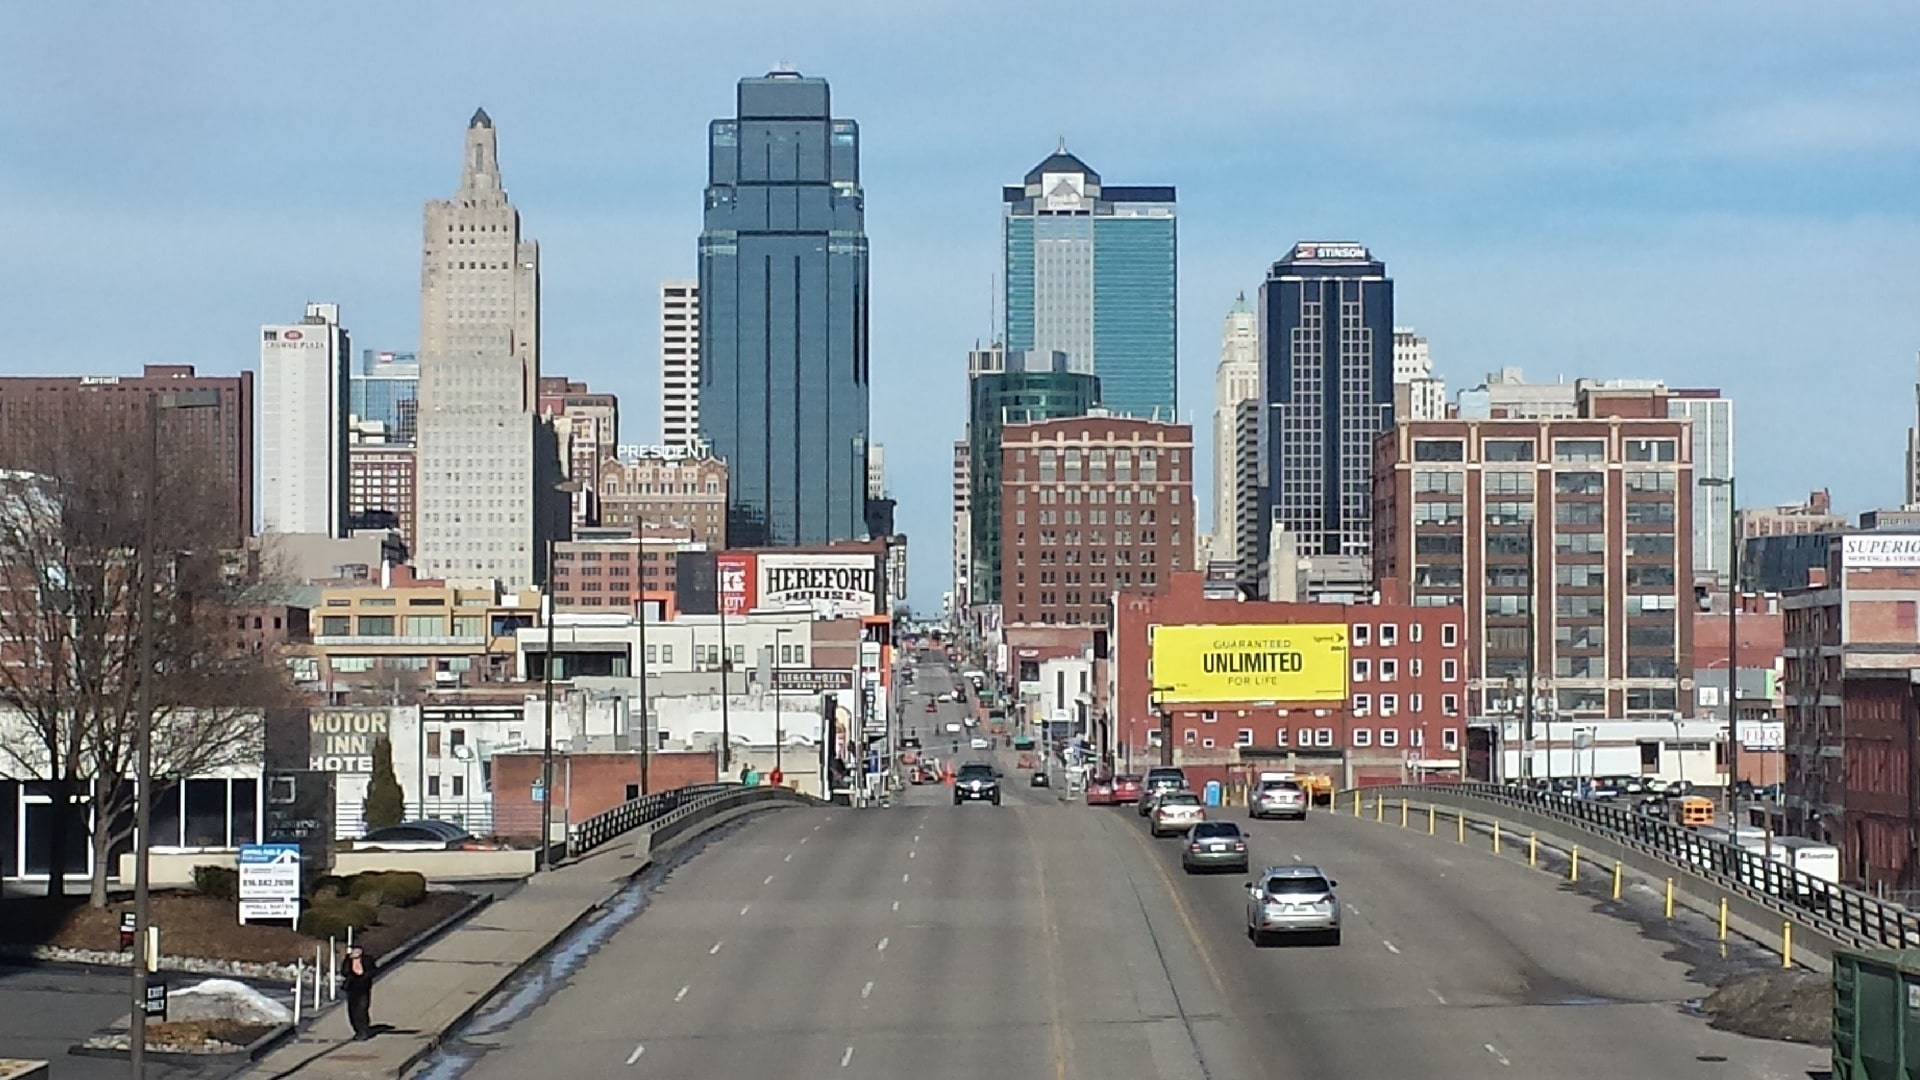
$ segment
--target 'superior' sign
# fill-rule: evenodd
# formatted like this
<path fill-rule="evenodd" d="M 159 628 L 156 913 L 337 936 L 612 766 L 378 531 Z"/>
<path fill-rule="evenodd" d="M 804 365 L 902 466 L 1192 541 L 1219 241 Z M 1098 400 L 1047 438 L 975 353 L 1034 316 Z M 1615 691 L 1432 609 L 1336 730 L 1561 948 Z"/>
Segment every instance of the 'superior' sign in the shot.
<path fill-rule="evenodd" d="M 1843 537 L 1842 561 L 1844 569 L 1872 568 L 1876 567 L 1895 568 L 1920 567 L 1920 535 L 1887 535 L 1883 536 L 1862 535 Z"/>
<path fill-rule="evenodd" d="M 1154 629 L 1151 646 L 1153 685 L 1162 687 L 1161 700 L 1170 703 L 1206 703 L 1260 701 L 1293 702 L 1344 702 L 1348 689 L 1348 636 L 1345 624 L 1256 624 L 1252 625 L 1163 625 Z"/>

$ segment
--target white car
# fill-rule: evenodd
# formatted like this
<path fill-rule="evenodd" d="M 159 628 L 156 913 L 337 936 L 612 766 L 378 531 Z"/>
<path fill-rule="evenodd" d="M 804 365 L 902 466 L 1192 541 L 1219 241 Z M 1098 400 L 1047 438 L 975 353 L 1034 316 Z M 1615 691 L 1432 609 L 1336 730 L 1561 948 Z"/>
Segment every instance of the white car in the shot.
<path fill-rule="evenodd" d="M 970 748 L 976 750 L 985 750 L 991 747 L 988 739 L 980 737 L 975 737 L 970 740 Z"/>

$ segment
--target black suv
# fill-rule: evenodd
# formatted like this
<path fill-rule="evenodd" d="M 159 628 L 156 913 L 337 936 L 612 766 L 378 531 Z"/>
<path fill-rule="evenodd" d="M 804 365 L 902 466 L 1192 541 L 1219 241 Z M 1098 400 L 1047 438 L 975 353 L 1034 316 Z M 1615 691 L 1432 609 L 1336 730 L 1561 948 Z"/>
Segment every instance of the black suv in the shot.
<path fill-rule="evenodd" d="M 989 801 L 996 806 L 1001 805 L 1000 774 L 993 766 L 983 763 L 968 763 L 961 767 L 954 781 L 954 804 L 958 805 L 965 801 Z"/>

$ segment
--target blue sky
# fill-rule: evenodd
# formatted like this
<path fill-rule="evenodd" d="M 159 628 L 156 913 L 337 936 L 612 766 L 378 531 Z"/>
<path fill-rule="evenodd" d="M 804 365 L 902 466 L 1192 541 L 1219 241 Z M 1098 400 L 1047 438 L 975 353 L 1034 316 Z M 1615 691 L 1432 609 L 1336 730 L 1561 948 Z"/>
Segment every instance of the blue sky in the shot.
<path fill-rule="evenodd" d="M 836 112 L 860 121 L 873 263 L 874 423 L 913 550 L 913 601 L 931 609 L 947 584 L 949 444 L 962 432 L 965 349 L 988 334 L 1001 184 L 1020 177 L 1060 137 L 1113 183 L 1175 183 L 1181 196 L 1181 399 L 1205 438 L 1223 313 L 1295 239 L 1358 239 L 1386 260 L 1398 284 L 1398 320 L 1425 333 L 1451 388 L 1508 365 L 1538 376 L 1648 377 L 1723 388 L 1736 398 L 1740 489 L 1750 502 L 1791 501 L 1822 485 L 1849 511 L 1898 502 L 1920 333 L 1920 6 L 1894 1 L 1699 0 L 1181 3 L 1112 1 L 1092 8 L 950 0 L 842 0 L 838 4 L 464 3 L 219 4 L 9 5 L 0 22 L 0 366 L 4 373 L 123 373 L 160 360 L 226 373 L 254 364 L 257 326 L 297 316 L 306 299 L 340 301 L 358 346 L 409 346 L 415 339 L 421 202 L 454 187 L 464 120 L 482 103 L 498 123 L 508 188 L 544 252 L 545 368 L 621 394 L 625 441 L 650 441 L 657 431 L 655 285 L 692 272 L 704 177 L 704 125 L 732 109 L 734 80 L 786 63 L 832 80 Z"/>

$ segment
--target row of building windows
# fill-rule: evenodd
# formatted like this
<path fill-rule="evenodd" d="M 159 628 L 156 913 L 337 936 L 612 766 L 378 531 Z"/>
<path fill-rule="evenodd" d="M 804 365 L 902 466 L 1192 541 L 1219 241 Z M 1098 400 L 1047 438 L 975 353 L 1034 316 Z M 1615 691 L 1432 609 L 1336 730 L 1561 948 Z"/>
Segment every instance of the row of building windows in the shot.
<path fill-rule="evenodd" d="M 1349 746 L 1358 749 L 1377 747 L 1390 749 L 1403 747 L 1421 749 L 1425 747 L 1425 729 L 1416 727 L 1404 730 L 1404 744 L 1402 728 L 1353 728 L 1348 730 Z M 1334 728 L 1306 728 L 1290 729 L 1282 727 L 1276 729 L 1272 745 L 1280 747 L 1331 748 L 1336 745 Z M 1188 727 L 1183 733 L 1183 741 L 1188 745 L 1198 745 L 1208 749 L 1217 747 L 1217 739 L 1201 736 L 1197 730 Z M 1459 748 L 1459 729 L 1447 728 L 1441 731 L 1442 750 L 1456 753 Z M 1232 745 L 1243 748 L 1257 746 L 1254 728 L 1239 728 Z"/>
<path fill-rule="evenodd" d="M 1553 442 L 1553 461 L 1560 463 L 1603 462 L 1607 460 L 1607 440 L 1598 438 L 1555 438 Z M 1677 440 L 1670 438 L 1628 438 L 1623 441 L 1623 459 L 1628 462 L 1677 463 Z M 1460 463 L 1467 461 L 1464 439 L 1426 438 L 1413 441 L 1413 460 L 1417 462 Z M 1525 462 L 1534 460 L 1534 440 L 1489 440 L 1482 442 L 1482 459 L 1488 461 Z"/>
<path fill-rule="evenodd" d="M 1366 682 L 1372 679 L 1376 670 L 1374 661 L 1368 658 L 1353 658 L 1352 663 L 1352 679 L 1356 682 Z M 1382 682 L 1396 681 L 1399 677 L 1399 661 L 1393 658 L 1380 658 L 1377 666 L 1378 680 Z M 1453 659 L 1442 659 L 1441 664 L 1441 680 L 1447 682 L 1458 682 L 1458 662 Z M 1419 658 L 1411 658 L 1410 677 L 1419 678 L 1423 673 L 1423 661 Z"/>

